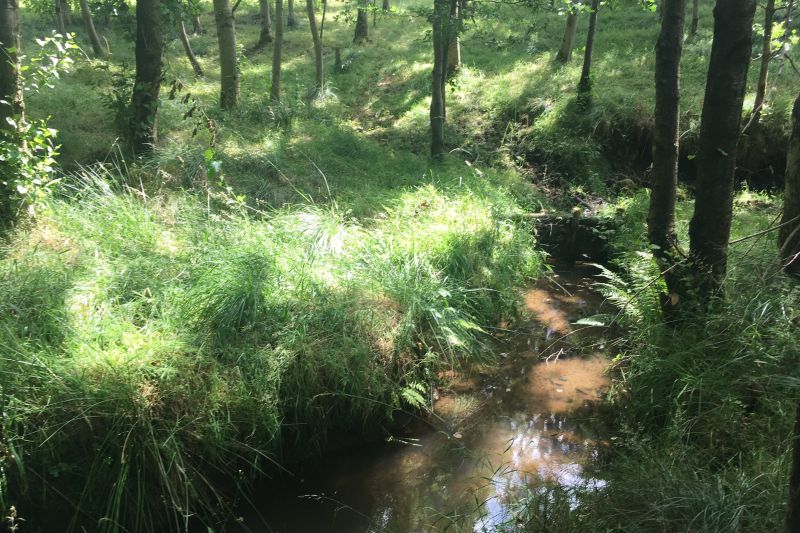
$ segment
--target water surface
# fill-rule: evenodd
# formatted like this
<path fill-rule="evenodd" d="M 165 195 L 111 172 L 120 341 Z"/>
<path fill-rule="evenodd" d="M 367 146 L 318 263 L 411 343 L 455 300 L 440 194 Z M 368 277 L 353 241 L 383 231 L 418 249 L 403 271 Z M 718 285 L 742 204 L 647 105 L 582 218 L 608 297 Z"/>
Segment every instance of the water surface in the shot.
<path fill-rule="evenodd" d="M 497 531 L 511 516 L 511 505 L 522 492 L 551 482 L 567 486 L 603 486 L 603 480 L 593 479 L 585 470 L 602 445 L 592 408 L 602 399 L 609 385 L 601 329 L 574 326 L 576 319 L 596 313 L 601 301 L 590 289 L 587 271 L 558 273 L 530 288 L 524 298 L 530 318 L 516 334 L 509 334 L 496 345 L 503 363 L 499 370 L 475 368 L 462 375 L 450 375 L 451 386 L 437 392 L 430 424 L 412 424 L 383 443 L 354 448 L 293 469 L 293 477 L 275 482 L 254 496 L 254 510 L 243 522 L 255 532 L 310 533 L 476 531 Z"/>

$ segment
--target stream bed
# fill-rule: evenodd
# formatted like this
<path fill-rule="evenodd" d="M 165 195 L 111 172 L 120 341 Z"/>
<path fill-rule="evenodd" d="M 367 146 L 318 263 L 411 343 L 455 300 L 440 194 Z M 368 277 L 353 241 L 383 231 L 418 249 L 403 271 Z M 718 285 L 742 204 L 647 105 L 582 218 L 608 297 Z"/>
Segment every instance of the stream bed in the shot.
<path fill-rule="evenodd" d="M 414 422 L 383 442 L 350 449 L 292 468 L 292 476 L 273 481 L 253 495 L 251 512 L 241 519 L 247 530 L 262 533 L 314 533 L 474 531 L 501 531 L 513 516 L 513 505 L 526 493 L 551 483 L 567 487 L 602 487 L 605 481 L 592 478 L 587 469 L 606 444 L 597 411 L 611 383 L 605 373 L 609 361 L 605 353 L 604 329 L 574 326 L 575 320 L 598 313 L 603 299 L 590 290 L 592 269 L 580 268 L 556 272 L 525 291 L 525 305 L 530 317 L 496 343 L 501 365 L 493 368 L 476 367 L 458 375 L 445 376 L 451 385 L 434 393 L 433 412 L 429 423 Z"/>

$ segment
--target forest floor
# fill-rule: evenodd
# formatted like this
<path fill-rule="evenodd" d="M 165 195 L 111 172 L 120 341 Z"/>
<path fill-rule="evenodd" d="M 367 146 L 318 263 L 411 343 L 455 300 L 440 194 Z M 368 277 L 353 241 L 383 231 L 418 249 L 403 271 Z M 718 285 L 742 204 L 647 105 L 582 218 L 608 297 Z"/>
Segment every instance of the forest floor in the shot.
<path fill-rule="evenodd" d="M 646 179 L 653 94 L 653 53 L 659 18 L 633 1 L 601 11 L 595 54 L 593 104 L 584 112 L 574 105 L 585 19 L 580 20 L 575 58 L 566 67 L 552 62 L 563 32 L 563 17 L 520 6 L 486 6 L 462 40 L 463 65 L 448 91 L 448 144 L 453 151 L 440 165 L 427 158 L 431 59 L 427 22 L 415 10 L 423 3 L 396 1 L 391 14 L 377 13 L 368 44 L 351 46 L 352 15 L 334 4 L 325 23 L 326 91 L 310 96 L 313 68 L 308 24 L 298 9 L 299 27 L 286 32 L 282 104 L 269 102 L 270 52 L 241 55 L 242 106 L 232 113 L 219 110 L 216 38 L 210 12 L 201 18 L 208 31 L 191 39 L 207 77 L 195 79 L 175 34 L 169 42 L 156 155 L 140 161 L 126 154 L 117 128 L 130 95 L 133 58 L 130 15 L 100 26 L 113 54 L 109 61 L 82 59 L 52 87 L 28 98 L 28 112 L 59 131 L 62 190 L 4 239 L 0 256 L 0 396 L 4 413 L 0 451 L 0 507 L 14 504 L 33 530 L 59 524 L 35 521 L 31 509 L 49 508 L 54 521 L 67 514 L 74 530 L 179 530 L 192 513 L 212 526 L 231 517 L 229 503 L 254 475 L 279 467 L 280 462 L 324 451 L 339 434 L 370 435 L 396 409 L 419 409 L 435 373 L 466 358 L 492 360 L 485 343 L 495 327 L 515 323 L 521 286 L 547 271 L 528 213 L 587 206 L 622 223 L 609 238 L 617 274 L 603 290 L 625 310 L 619 317 L 629 332 L 617 345 L 619 373 L 612 400 L 620 405 L 615 452 L 603 473 L 609 490 L 580 492 L 582 507 L 545 506 L 537 493 L 516 528 L 534 530 L 546 508 L 554 530 L 706 531 L 777 530 L 781 521 L 796 382 L 797 289 L 778 274 L 771 234 L 734 246 L 723 311 L 677 332 L 659 323 L 657 287 L 645 237 Z M 784 145 L 796 73 L 776 60 L 759 140 L 748 145 L 743 179 L 774 184 L 781 153 L 762 149 Z M 682 79 L 683 173 L 689 184 L 711 36 L 711 9 L 703 9 L 699 34 L 686 42 Z M 744 189 L 737 197 L 734 240 L 770 227 L 779 211 L 780 197 Z M 259 24 L 256 6 L 245 1 L 237 13 L 237 40 L 244 49 L 257 41 Z M 35 35 L 49 33 L 49 22 L 31 16 L 22 26 L 28 50 Z M 679 228 L 684 241 L 691 210 L 690 185 L 682 191 Z M 345 69 L 333 73 L 333 47 L 341 47 Z M 196 119 L 213 119 L 216 145 L 209 151 L 212 133 Z M 753 107 L 751 86 L 744 107 Z"/>

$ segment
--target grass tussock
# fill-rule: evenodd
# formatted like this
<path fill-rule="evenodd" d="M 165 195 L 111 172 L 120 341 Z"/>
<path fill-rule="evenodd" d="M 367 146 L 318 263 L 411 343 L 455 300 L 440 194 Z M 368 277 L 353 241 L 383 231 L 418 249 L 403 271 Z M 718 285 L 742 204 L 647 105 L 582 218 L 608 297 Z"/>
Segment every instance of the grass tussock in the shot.
<path fill-rule="evenodd" d="M 224 209 L 198 195 L 147 195 L 119 184 L 112 173 L 87 171 L 73 178 L 69 193 L 46 204 L 39 217 L 7 240 L 0 262 L 0 324 L 3 476 L 0 503 L 17 505 L 21 516 L 39 505 L 71 512 L 70 529 L 155 531 L 183 529 L 192 516 L 211 524 L 225 517 L 240 485 L 284 460 L 320 451 L 331 436 L 367 430 L 399 408 L 419 408 L 417 389 L 440 368 L 481 353 L 478 348 L 497 316 L 512 316 L 516 302 L 512 288 L 539 271 L 541 263 L 530 230 L 512 219 L 521 209 L 512 196 L 497 191 L 489 197 L 469 178 L 449 184 L 435 179 L 404 191 L 371 219 L 358 219 L 334 204 L 290 207 L 258 213 L 245 209 Z"/>

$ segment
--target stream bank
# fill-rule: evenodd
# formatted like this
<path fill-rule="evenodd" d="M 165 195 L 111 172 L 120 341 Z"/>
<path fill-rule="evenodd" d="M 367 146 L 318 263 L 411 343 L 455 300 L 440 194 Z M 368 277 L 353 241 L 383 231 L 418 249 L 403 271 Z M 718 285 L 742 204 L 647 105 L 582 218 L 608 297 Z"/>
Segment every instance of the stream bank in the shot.
<path fill-rule="evenodd" d="M 414 420 L 382 443 L 353 448 L 293 467 L 292 473 L 265 483 L 253 493 L 250 509 L 240 521 L 248 530 L 259 532 L 310 532 L 502 531 L 514 518 L 514 503 L 528 491 L 554 484 L 569 488 L 601 488 L 605 482 L 591 475 L 591 467 L 607 444 L 608 429 L 603 427 L 599 410 L 610 383 L 605 371 L 608 365 L 604 329 L 572 326 L 577 319 L 598 313 L 603 300 L 590 289 L 592 271 L 588 266 L 569 271 L 561 270 L 526 290 L 524 303 L 529 317 L 516 332 L 508 332 L 495 345 L 500 360 L 496 368 L 473 367 L 458 375 L 444 376 L 450 385 L 435 392 L 430 421 Z"/>

